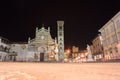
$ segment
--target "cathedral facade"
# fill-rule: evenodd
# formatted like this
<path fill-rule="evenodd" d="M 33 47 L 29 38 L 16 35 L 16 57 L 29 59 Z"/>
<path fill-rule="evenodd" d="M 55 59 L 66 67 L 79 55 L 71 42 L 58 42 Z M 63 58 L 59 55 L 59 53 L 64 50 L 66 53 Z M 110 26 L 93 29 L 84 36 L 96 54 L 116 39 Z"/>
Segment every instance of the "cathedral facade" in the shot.
<path fill-rule="evenodd" d="M 38 29 L 37 27 L 35 33 L 35 38 L 31 39 L 29 36 L 28 41 L 29 42 L 22 43 L 24 42 L 19 43 L 15 43 L 11 44 L 11 46 L 10 53 L 8 54 L 15 53 L 18 55 L 14 57 L 12 58 L 16 58 L 11 60 L 20 61 L 39 61 L 37 62 L 41 61 L 39 62 L 44 61 L 58 61 L 58 46 L 56 38 L 54 39 L 52 39 L 50 32 L 50 27 L 47 28 L 49 29 L 45 29 L 45 28 L 43 25 L 42 28 Z M 11 57 L 10 55 L 9 57 Z"/>
<path fill-rule="evenodd" d="M 50 27 L 47 28 L 49 29 L 45 29 L 43 25 L 41 29 L 36 28 L 36 32 L 35 37 L 34 39 L 30 39 L 29 37 L 28 42 L 28 54 L 32 56 L 33 56 L 33 61 L 57 61 L 58 59 L 58 49 L 56 37 L 55 39 L 52 39 L 50 32 Z"/>
<path fill-rule="evenodd" d="M 8 50 L 3 50 L 3 44 L 2 46 L 3 42 L 1 40 L 0 45 L 0 61 L 39 61 L 37 62 L 46 61 L 61 61 L 59 60 L 64 59 L 64 35 L 63 35 L 64 33 L 62 32 L 63 37 L 62 35 L 58 36 L 58 38 L 53 39 L 50 33 L 50 27 L 47 28 L 49 29 L 45 29 L 45 27 L 43 26 L 40 28 L 37 27 L 35 33 L 35 37 L 32 39 L 29 37 L 27 42 L 18 42 L 20 43 L 16 42 L 17 43 L 10 42 L 9 44 L 7 43 L 5 44 L 4 42 L 5 45 L 9 45 L 7 49 Z M 62 30 L 60 29 L 64 27 L 62 26 L 58 26 L 58 34 L 61 34 L 61 31 L 64 31 Z M 61 20 L 58 24 L 59 25 L 61 24 Z M 3 54 L 4 52 L 4 56 Z"/>

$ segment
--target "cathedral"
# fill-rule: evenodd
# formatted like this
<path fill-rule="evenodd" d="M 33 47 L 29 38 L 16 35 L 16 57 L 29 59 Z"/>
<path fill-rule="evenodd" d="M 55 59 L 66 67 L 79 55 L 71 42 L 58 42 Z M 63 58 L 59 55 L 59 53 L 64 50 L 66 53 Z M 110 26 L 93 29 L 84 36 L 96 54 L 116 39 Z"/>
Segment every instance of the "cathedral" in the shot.
<path fill-rule="evenodd" d="M 57 21 L 57 38 L 53 39 L 50 33 L 50 27 L 47 28 L 49 29 L 45 29 L 44 25 L 43 24 L 41 28 L 38 28 L 37 26 L 35 33 L 35 37 L 32 39 L 29 37 L 27 42 L 10 42 L 10 41 L 4 38 L 0 37 L 0 61 L 39 61 L 37 62 L 46 61 L 60 61 L 64 59 L 64 29 L 63 24 L 64 26 L 64 21 Z M 6 41 L 7 40 L 7 43 L 5 43 Z"/>
<path fill-rule="evenodd" d="M 34 39 L 30 39 L 29 37 L 28 42 L 28 54 L 33 57 L 33 60 L 36 61 L 54 61 L 58 60 L 58 46 L 56 38 L 54 39 L 53 40 L 50 34 L 50 27 L 47 28 L 49 29 L 45 29 L 43 25 L 41 29 L 36 28 L 36 32 L 35 37 Z"/>

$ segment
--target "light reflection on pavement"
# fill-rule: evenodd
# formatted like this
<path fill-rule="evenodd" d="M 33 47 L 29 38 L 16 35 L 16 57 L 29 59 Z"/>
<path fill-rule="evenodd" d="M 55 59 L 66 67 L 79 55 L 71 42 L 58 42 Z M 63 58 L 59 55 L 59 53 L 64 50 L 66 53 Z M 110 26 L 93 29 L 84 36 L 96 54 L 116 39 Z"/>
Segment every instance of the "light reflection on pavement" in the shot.
<path fill-rule="evenodd" d="M 0 70 L 0 80 L 37 80 L 36 77 L 33 76 L 23 72 L 17 71 L 9 72 L 11 71 L 7 71 L 1 72 Z"/>

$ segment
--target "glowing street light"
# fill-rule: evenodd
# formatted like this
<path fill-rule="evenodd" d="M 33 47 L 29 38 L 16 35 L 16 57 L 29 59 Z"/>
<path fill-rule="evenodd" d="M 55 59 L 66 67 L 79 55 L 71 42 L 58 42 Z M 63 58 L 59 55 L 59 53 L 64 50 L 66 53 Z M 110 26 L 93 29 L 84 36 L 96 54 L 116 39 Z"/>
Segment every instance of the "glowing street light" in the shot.
<path fill-rule="evenodd" d="M 69 48 L 67 51 L 66 49 L 66 53 L 69 54 L 70 52 Z"/>

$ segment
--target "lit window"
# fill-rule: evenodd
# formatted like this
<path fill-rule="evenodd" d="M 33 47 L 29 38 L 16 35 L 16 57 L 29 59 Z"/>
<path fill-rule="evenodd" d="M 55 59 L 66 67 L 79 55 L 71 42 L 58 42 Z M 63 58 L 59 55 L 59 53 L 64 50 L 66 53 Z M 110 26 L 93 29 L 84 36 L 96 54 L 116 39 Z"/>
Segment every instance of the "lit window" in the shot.
<path fill-rule="evenodd" d="M 116 23 L 118 29 L 119 27 L 120 29 L 120 23 L 119 19 Z"/>
<path fill-rule="evenodd" d="M 111 32 L 114 32 L 114 25 L 111 25 Z"/>
<path fill-rule="evenodd" d="M 116 35 L 113 35 L 112 38 L 112 43 L 113 43 L 117 42 L 117 38 Z"/>
<path fill-rule="evenodd" d="M 118 36 L 119 41 L 120 39 L 120 32 L 118 32 L 117 34 Z"/>
<path fill-rule="evenodd" d="M 106 47 L 107 43 L 106 44 L 106 40 L 103 41 L 103 46 Z"/>
<path fill-rule="evenodd" d="M 106 33 L 108 36 L 109 32 L 109 31 L 110 30 L 106 29 Z"/>
<path fill-rule="evenodd" d="M 110 37 L 108 38 L 107 39 L 107 44 L 110 45 L 111 43 Z"/>

